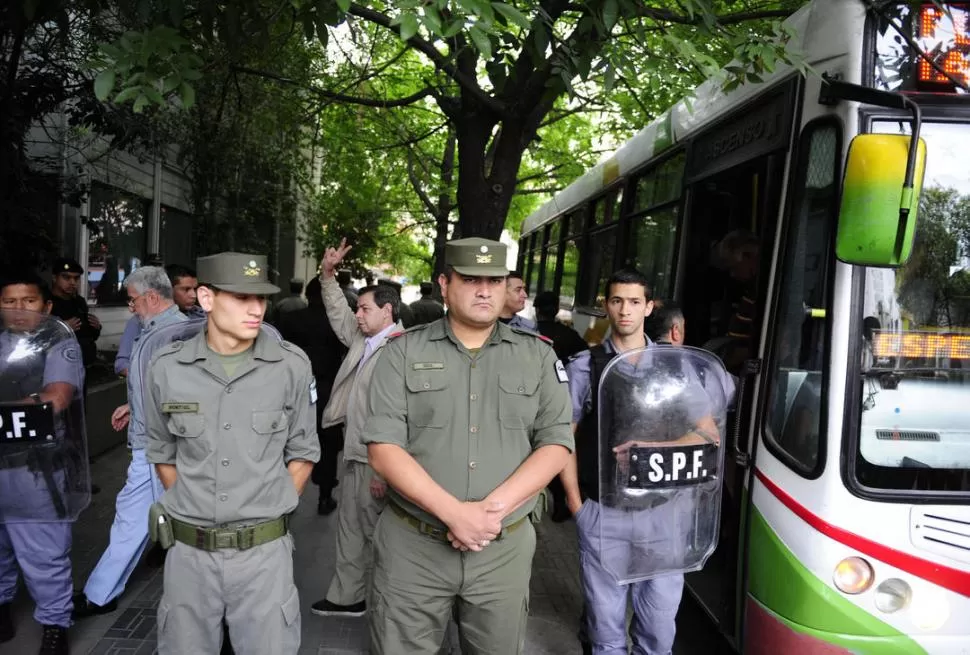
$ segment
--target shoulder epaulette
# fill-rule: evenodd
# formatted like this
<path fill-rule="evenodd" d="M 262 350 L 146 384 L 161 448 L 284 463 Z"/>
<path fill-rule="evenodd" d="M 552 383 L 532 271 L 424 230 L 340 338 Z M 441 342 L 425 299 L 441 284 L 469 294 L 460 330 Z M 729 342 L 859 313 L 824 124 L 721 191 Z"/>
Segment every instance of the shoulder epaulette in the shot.
<path fill-rule="evenodd" d="M 426 329 L 432 323 L 421 323 L 423 324 L 418 324 L 404 330 L 395 332 L 388 335 L 387 339 L 390 340 L 409 333 L 416 332 Z"/>
<path fill-rule="evenodd" d="M 309 364 L 309 359 L 304 350 L 295 344 L 285 340 L 281 340 L 280 343 L 281 348 L 298 356 L 304 360 Z"/>
<path fill-rule="evenodd" d="M 537 332 L 523 328 L 515 326 L 507 325 L 507 327 L 517 334 L 527 335 L 532 337 L 537 338 L 551 346 L 553 344 L 553 340 Z"/>

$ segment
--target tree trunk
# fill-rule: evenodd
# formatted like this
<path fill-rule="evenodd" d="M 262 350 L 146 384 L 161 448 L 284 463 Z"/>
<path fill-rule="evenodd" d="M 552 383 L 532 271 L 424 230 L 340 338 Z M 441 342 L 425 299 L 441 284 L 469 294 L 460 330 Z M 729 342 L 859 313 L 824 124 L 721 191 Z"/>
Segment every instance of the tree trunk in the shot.
<path fill-rule="evenodd" d="M 527 142 L 523 137 L 523 130 L 521 125 L 506 120 L 502 126 L 491 167 L 486 175 L 486 159 L 491 126 L 476 125 L 458 129 L 459 174 L 457 203 L 459 212 L 458 227 L 462 237 L 481 237 L 496 240 L 500 238 L 515 190 L 518 171 Z"/>
<path fill-rule="evenodd" d="M 451 130 L 447 139 L 441 165 L 441 190 L 438 197 L 436 220 L 436 227 L 433 257 L 434 264 L 432 276 L 433 292 L 434 297 L 441 301 L 440 285 L 438 283 L 439 276 L 444 273 L 445 260 L 444 262 L 445 245 L 448 240 L 448 232 L 453 205 L 451 198 L 451 188 L 454 177 L 454 166 L 456 146 L 456 134 Z"/>

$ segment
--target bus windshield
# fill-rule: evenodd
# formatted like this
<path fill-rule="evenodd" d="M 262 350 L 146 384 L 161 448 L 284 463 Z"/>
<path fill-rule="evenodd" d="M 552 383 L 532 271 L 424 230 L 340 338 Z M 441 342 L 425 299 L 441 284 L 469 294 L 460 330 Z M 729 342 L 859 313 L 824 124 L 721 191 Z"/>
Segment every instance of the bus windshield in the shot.
<path fill-rule="evenodd" d="M 924 123 L 922 136 L 927 146 L 927 164 L 912 256 L 901 269 L 866 269 L 863 305 L 861 427 L 858 443 L 856 472 L 859 482 L 869 487 L 898 490 L 945 492 L 970 492 L 970 180 L 965 163 L 970 147 L 970 124 Z M 875 121 L 872 132 L 909 134 L 909 123 Z"/>

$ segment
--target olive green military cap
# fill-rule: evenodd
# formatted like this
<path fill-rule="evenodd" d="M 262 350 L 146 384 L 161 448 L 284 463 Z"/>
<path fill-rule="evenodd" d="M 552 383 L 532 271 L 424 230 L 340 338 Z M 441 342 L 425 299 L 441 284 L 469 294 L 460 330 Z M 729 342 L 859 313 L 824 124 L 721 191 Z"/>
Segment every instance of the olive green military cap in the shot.
<path fill-rule="evenodd" d="M 507 276 L 510 271 L 506 268 L 507 250 L 506 245 L 500 242 L 481 238 L 467 238 L 447 242 L 445 252 L 445 263 L 461 275 L 480 277 L 490 277 Z"/>
<path fill-rule="evenodd" d="M 280 292 L 280 288 L 268 282 L 267 256 L 242 253 L 226 252 L 198 258 L 196 267 L 200 283 L 226 292 L 268 296 Z"/>

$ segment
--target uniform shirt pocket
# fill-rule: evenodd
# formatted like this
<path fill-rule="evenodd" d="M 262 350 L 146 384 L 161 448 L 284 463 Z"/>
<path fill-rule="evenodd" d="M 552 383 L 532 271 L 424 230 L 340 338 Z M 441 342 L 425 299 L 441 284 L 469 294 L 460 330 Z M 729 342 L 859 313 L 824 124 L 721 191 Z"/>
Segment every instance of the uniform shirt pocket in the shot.
<path fill-rule="evenodd" d="M 538 411 L 538 377 L 519 374 L 500 374 L 499 379 L 500 396 L 499 407 L 500 420 L 503 426 L 509 428 L 527 429 L 532 427 Z"/>
<path fill-rule="evenodd" d="M 183 458 L 196 462 L 203 460 L 208 454 L 208 440 L 200 437 L 204 436 L 205 426 L 205 418 L 203 414 L 197 413 L 176 413 L 168 415 L 167 426 L 170 433 L 177 438 L 177 453 Z"/>
<path fill-rule="evenodd" d="M 453 401 L 447 397 L 447 381 L 444 371 L 408 371 L 405 377 L 408 390 L 408 424 L 418 428 L 441 428 L 447 424 L 447 417 Z"/>
<path fill-rule="evenodd" d="M 288 426 L 288 417 L 284 410 L 272 410 L 268 411 L 252 411 L 253 442 L 250 451 L 251 457 L 256 460 L 262 459 L 271 444 L 277 444 L 282 454 L 282 448 L 285 440 L 284 436 Z"/>

